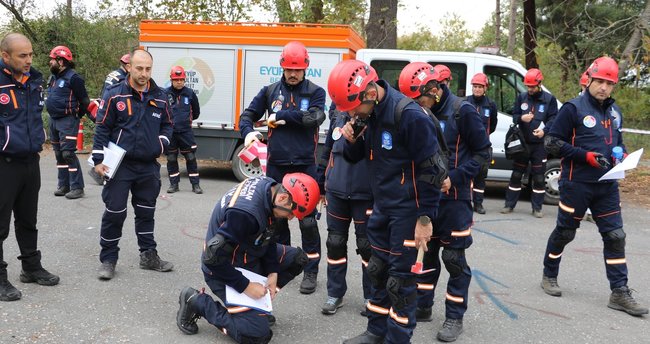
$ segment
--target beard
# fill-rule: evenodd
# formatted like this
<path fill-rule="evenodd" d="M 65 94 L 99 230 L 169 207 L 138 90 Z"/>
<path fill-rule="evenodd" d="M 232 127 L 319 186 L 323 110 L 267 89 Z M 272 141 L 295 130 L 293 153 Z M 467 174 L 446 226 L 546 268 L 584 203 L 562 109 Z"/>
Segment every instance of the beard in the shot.
<path fill-rule="evenodd" d="M 60 67 L 57 65 L 50 65 L 49 70 L 50 68 L 51 73 L 53 73 L 55 75 L 59 73 L 60 71 Z"/>

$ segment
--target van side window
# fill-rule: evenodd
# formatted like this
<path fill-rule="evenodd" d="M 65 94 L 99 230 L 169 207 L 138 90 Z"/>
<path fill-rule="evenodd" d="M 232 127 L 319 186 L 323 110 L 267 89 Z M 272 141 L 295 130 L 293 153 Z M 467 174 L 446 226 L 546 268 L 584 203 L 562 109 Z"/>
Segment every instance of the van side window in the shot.
<path fill-rule="evenodd" d="M 523 83 L 523 76 L 517 72 L 509 68 L 490 66 L 484 66 L 484 72 L 488 77 L 490 85 L 487 91 L 487 96 L 496 103 L 498 111 L 511 115 L 512 115 L 512 109 L 519 93 L 528 91 Z"/>
<path fill-rule="evenodd" d="M 374 60 L 369 63 L 376 71 L 379 78 L 388 81 L 391 86 L 399 91 L 398 79 L 400 74 L 402 70 L 411 61 L 404 61 L 382 60 Z"/>
<path fill-rule="evenodd" d="M 467 74 L 467 67 L 465 64 L 461 63 L 441 62 L 437 61 L 429 61 L 427 62 L 433 66 L 438 64 L 442 64 L 447 66 L 451 71 L 452 75 L 452 79 L 450 82 L 450 90 L 458 96 L 463 97 L 467 96 L 466 92 Z"/>

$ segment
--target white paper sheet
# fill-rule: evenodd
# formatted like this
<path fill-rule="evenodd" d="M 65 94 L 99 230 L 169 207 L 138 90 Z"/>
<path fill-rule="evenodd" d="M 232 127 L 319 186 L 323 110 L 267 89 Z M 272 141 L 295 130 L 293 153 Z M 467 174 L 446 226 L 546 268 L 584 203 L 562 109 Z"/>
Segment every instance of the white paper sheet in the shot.
<path fill-rule="evenodd" d="M 599 181 L 605 180 L 622 179 L 625 177 L 625 171 L 636 168 L 641 157 L 643 153 L 643 148 L 629 154 L 624 160 L 615 166 L 601 177 Z"/>
<path fill-rule="evenodd" d="M 239 293 L 230 286 L 226 286 L 226 304 L 230 306 L 240 306 L 252 308 L 265 312 L 270 313 L 272 312 L 272 302 L 270 294 L 269 292 L 263 297 L 259 299 L 253 299 L 243 293 Z M 242 268 L 235 268 L 239 271 L 250 281 L 259 283 L 266 286 L 268 278 Z"/>
<path fill-rule="evenodd" d="M 109 179 L 113 177 L 119 167 L 126 152 L 124 149 L 113 143 L 109 141 L 108 147 L 104 147 L 104 158 L 102 163 L 109 168 L 105 175 Z"/>

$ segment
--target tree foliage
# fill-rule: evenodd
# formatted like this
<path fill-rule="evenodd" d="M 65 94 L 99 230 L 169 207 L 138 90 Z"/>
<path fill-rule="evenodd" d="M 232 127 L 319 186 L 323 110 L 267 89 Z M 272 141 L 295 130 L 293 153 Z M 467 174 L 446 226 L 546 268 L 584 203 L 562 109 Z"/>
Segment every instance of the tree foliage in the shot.
<path fill-rule="evenodd" d="M 456 14 L 446 14 L 440 21 L 439 32 L 433 33 L 426 27 L 419 25 L 414 33 L 399 37 L 397 45 L 398 49 L 413 50 L 444 51 L 470 51 L 474 48 L 476 41 L 473 37 L 472 33 L 466 28 L 465 21 Z"/>

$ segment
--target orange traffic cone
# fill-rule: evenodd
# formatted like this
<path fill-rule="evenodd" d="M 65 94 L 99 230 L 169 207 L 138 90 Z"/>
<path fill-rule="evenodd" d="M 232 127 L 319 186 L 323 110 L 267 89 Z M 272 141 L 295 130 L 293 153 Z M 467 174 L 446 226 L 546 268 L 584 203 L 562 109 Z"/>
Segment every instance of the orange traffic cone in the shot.
<path fill-rule="evenodd" d="M 77 138 L 77 145 L 76 149 L 79 151 L 82 151 L 84 147 L 83 136 L 83 129 L 84 131 L 83 121 L 80 121 Z"/>

